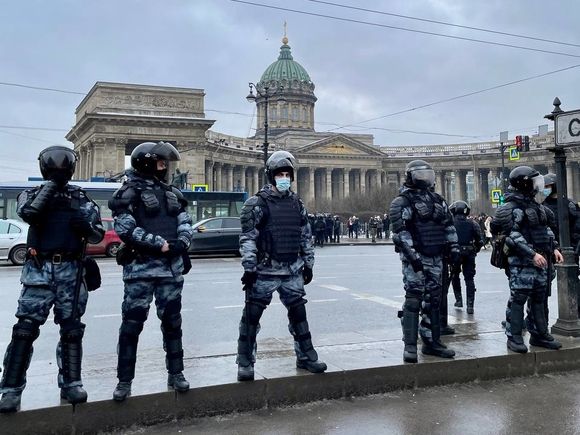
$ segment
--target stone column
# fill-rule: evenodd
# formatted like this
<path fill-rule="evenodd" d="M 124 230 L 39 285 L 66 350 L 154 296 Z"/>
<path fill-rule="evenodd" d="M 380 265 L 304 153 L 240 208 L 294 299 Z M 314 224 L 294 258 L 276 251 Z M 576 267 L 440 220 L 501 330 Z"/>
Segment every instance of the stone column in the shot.
<path fill-rule="evenodd" d="M 366 174 L 367 170 L 365 169 L 360 169 L 360 193 L 361 195 L 365 195 L 366 191 Z"/>
<path fill-rule="evenodd" d="M 225 187 L 227 191 L 233 191 L 234 185 L 234 179 L 233 181 L 234 175 L 234 168 L 231 164 L 226 167 L 226 182 Z"/>
<path fill-rule="evenodd" d="M 454 170 L 455 178 L 455 200 L 461 200 L 466 201 L 466 178 L 465 180 L 466 170 Z"/>
<path fill-rule="evenodd" d="M 436 179 L 435 188 L 436 192 L 445 197 L 445 171 L 439 170 L 441 171 L 436 171 Z"/>
<path fill-rule="evenodd" d="M 326 168 L 326 170 L 325 177 L 326 175 L 325 182 L 326 180 L 325 186 L 326 190 L 325 191 L 325 198 L 329 201 L 333 200 L 332 199 L 332 169 L 330 168 Z"/>
<path fill-rule="evenodd" d="M 305 169 L 307 169 L 307 197 L 310 202 L 314 203 L 315 199 L 315 179 L 314 181 L 315 173 L 315 169 L 311 167 Z"/>
<path fill-rule="evenodd" d="M 486 211 L 489 209 L 490 201 L 491 197 L 490 196 L 488 176 L 489 178 L 490 168 L 486 168 L 480 169 L 481 173 L 481 190 L 480 188 L 481 195 L 481 199 L 482 211 Z"/>
<path fill-rule="evenodd" d="M 219 163 L 214 163 L 215 177 L 215 190 L 217 191 L 221 191 L 223 190 L 222 183 L 222 164 L 218 162 Z"/>
<path fill-rule="evenodd" d="M 349 178 L 350 174 L 350 168 L 344 168 L 343 171 L 343 180 L 344 192 L 343 197 L 346 198 L 350 196 L 350 182 Z"/>
<path fill-rule="evenodd" d="M 208 186 L 208 190 L 213 190 L 213 181 L 212 183 L 213 171 L 212 162 L 206 160 L 204 166 L 204 178 L 205 182 Z"/>
<path fill-rule="evenodd" d="M 373 188 L 373 192 L 377 192 L 380 190 L 381 184 L 381 174 L 379 170 L 374 170 L 373 176 L 374 176 Z"/>
<path fill-rule="evenodd" d="M 255 193 L 259 191 L 261 187 L 260 184 L 259 172 L 259 168 L 257 167 L 253 167 L 253 193 Z"/>
<path fill-rule="evenodd" d="M 481 212 L 481 185 L 480 176 L 481 176 L 479 168 L 475 167 L 473 171 L 473 193 L 474 195 L 473 200 L 473 204 L 471 204 L 471 208 L 477 208 L 478 213 Z"/>

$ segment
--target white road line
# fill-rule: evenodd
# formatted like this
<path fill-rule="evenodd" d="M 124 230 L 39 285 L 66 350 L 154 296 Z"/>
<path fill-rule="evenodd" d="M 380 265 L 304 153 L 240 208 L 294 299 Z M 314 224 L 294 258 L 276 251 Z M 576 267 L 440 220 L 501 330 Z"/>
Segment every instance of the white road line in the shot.
<path fill-rule="evenodd" d="M 504 293 L 507 295 L 509 295 L 509 289 L 508 291 L 506 287 L 506 290 L 487 291 L 477 291 L 477 293 L 482 294 L 493 294 Z"/>
<path fill-rule="evenodd" d="M 314 303 L 332 302 L 338 301 L 338 299 L 321 299 L 319 300 L 309 300 L 309 302 Z"/>
<path fill-rule="evenodd" d="M 120 317 L 121 315 L 121 313 L 116 313 L 118 314 L 108 314 L 94 315 L 93 318 L 103 318 Z"/>
<path fill-rule="evenodd" d="M 212 282 L 212 284 L 231 284 L 234 282 L 230 281 L 215 281 L 217 282 Z"/>
<path fill-rule="evenodd" d="M 327 288 L 328 289 L 341 292 L 344 291 L 349 291 L 349 289 L 348 288 L 336 285 L 328 284 L 318 284 L 319 287 Z"/>
<path fill-rule="evenodd" d="M 224 306 L 215 306 L 214 309 L 220 309 L 237 308 L 242 308 L 245 306 L 243 305 L 228 305 Z"/>

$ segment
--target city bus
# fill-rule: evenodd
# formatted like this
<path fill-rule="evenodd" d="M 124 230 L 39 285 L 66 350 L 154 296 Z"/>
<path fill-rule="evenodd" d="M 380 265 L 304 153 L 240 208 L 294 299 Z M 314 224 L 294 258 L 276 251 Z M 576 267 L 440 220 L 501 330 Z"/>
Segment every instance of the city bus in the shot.
<path fill-rule="evenodd" d="M 189 210 L 194 222 L 213 217 L 220 217 L 239 216 L 243 205 L 248 196 L 246 192 L 213 192 L 182 190 L 184 196 L 189 202 Z M 40 185 L 42 181 L 26 181 L 24 182 L 0 182 L 0 219 L 20 219 L 16 213 L 17 206 L 16 202 L 18 194 L 26 189 Z M 76 185 L 84 189 L 92 200 L 99 204 L 102 217 L 111 217 L 111 212 L 106 204 L 116 190 L 121 187 L 121 183 L 109 182 L 79 182 L 72 180 L 70 184 Z"/>

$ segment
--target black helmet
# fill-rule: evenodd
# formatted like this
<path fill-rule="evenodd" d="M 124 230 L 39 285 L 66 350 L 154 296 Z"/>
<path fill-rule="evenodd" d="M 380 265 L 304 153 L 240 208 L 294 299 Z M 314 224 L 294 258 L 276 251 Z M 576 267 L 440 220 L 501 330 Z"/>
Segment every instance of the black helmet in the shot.
<path fill-rule="evenodd" d="M 518 166 L 509 173 L 509 180 L 510 184 L 515 189 L 521 193 L 528 195 L 534 194 L 544 189 L 544 179 L 538 171 L 528 166 Z"/>
<path fill-rule="evenodd" d="M 463 215 L 468 216 L 470 213 L 470 207 L 465 201 L 459 200 L 452 203 L 449 208 L 450 212 L 454 215 Z"/>
<path fill-rule="evenodd" d="M 65 146 L 51 146 L 41 151 L 38 158 L 41 174 L 45 180 L 51 180 L 63 185 L 67 183 L 73 176 L 78 158 L 77 152 Z"/>
<path fill-rule="evenodd" d="M 278 173 L 284 171 L 290 172 L 291 176 L 291 181 L 294 181 L 294 172 L 296 165 L 296 160 L 292 154 L 286 151 L 276 151 L 269 157 L 266 163 L 266 172 L 268 180 L 271 184 L 275 184 L 274 176 Z"/>
<path fill-rule="evenodd" d="M 415 187 L 421 189 L 427 189 L 434 186 L 435 180 L 435 174 L 430 164 L 422 160 L 414 160 L 406 165 L 406 176 L 405 185 L 409 187 Z"/>
<path fill-rule="evenodd" d="M 157 161 L 177 161 L 181 159 L 178 150 L 170 143 L 161 141 L 157 143 L 151 142 L 146 142 L 142 143 L 135 148 L 131 154 L 131 166 L 138 172 L 144 175 L 155 176 L 162 180 L 165 180 L 167 169 L 157 171 Z"/>

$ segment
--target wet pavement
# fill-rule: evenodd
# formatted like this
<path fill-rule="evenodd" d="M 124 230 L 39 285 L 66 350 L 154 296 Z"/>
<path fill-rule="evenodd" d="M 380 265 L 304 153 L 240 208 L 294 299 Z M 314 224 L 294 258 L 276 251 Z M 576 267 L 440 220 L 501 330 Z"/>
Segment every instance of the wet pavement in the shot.
<path fill-rule="evenodd" d="M 491 434 L 551 434 L 568 435 L 580 433 L 580 371 L 563 374 L 556 374 L 428 388 L 419 388 L 376 395 L 338 400 L 322 401 L 276 409 L 264 409 L 248 413 L 239 413 L 203 418 L 147 428 L 136 428 L 122 433 L 157 434 L 277 434 L 398 434 Z"/>

